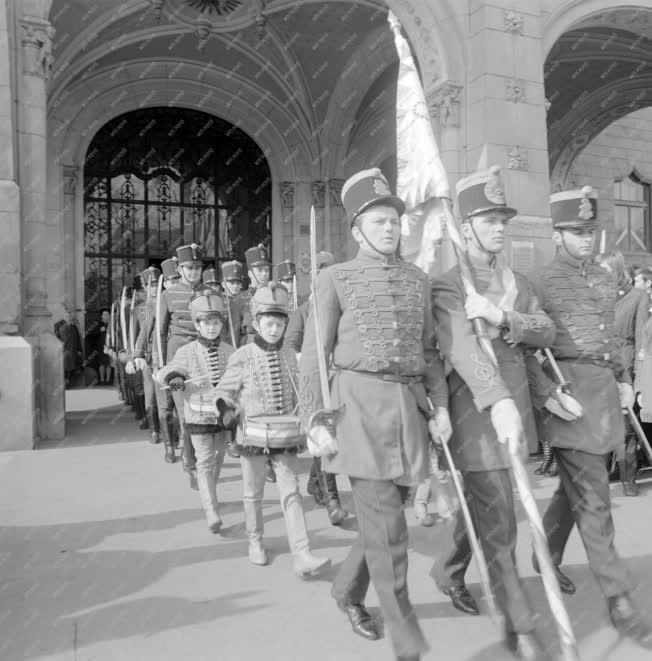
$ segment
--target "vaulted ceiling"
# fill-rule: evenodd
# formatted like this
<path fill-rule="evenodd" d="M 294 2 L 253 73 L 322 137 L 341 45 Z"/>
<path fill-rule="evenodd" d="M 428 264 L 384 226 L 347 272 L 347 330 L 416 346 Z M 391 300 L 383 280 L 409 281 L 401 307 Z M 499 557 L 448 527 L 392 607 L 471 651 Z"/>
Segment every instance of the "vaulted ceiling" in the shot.
<path fill-rule="evenodd" d="M 50 83 L 50 109 L 58 107 L 72 88 L 84 84 L 92 90 L 94 77 L 101 71 L 117 76 L 128 65 L 131 79 L 168 78 L 170 87 L 189 77 L 198 78 L 197 65 L 208 75 L 212 69 L 241 83 L 237 94 L 245 97 L 254 87 L 265 102 L 283 109 L 300 125 L 304 135 L 318 135 L 333 113 L 329 108 L 334 90 L 364 69 L 364 85 L 355 84 L 345 100 L 354 117 L 369 88 L 396 59 L 392 36 L 387 24 L 387 8 L 380 0 L 329 1 L 325 2 L 276 0 L 128 0 L 118 3 L 113 0 L 54 0 L 49 19 L 55 28 L 53 77 Z"/>
<path fill-rule="evenodd" d="M 548 55 L 545 64 L 545 92 L 549 105 L 547 117 L 550 168 L 558 181 L 567 172 L 578 153 L 609 124 L 634 111 L 652 105 L 652 14 L 649 10 L 615 9 L 588 17 L 558 39 Z"/>

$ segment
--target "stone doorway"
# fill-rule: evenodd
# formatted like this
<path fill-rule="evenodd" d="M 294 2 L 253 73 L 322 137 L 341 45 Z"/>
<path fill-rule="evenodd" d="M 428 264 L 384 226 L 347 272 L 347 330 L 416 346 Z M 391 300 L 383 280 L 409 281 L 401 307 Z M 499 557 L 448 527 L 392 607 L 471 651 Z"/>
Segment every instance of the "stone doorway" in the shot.
<path fill-rule="evenodd" d="M 157 264 L 174 255 L 178 246 L 191 243 L 203 244 L 206 250 L 205 264 L 218 268 L 223 261 L 243 258 L 246 247 L 261 242 L 271 246 L 271 178 L 267 161 L 257 145 L 248 135 L 227 121 L 197 110 L 158 107 L 133 111 L 114 118 L 98 131 L 87 149 L 84 168 L 84 276 L 86 327 L 93 324 L 102 310 L 120 295 L 123 286 L 131 287 L 136 274 L 150 264 Z"/>

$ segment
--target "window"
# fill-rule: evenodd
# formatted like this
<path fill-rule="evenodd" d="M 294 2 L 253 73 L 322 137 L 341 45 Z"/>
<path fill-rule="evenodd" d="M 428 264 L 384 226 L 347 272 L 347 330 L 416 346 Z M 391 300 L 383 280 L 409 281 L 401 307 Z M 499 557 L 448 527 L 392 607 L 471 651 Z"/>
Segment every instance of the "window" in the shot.
<path fill-rule="evenodd" d="M 625 179 L 615 182 L 614 189 L 614 201 L 615 207 L 614 228 L 616 235 L 616 248 L 624 252 L 648 251 L 651 247 L 650 216 L 650 184 L 642 180 L 635 172 Z"/>

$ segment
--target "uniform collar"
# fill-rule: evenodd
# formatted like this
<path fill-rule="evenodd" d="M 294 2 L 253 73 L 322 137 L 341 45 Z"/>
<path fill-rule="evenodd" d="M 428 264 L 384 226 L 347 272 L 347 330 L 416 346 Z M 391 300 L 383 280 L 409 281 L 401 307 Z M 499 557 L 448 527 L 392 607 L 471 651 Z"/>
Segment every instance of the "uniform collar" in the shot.
<path fill-rule="evenodd" d="M 389 264 L 398 264 L 400 260 L 398 258 L 395 254 L 386 256 L 361 247 L 358 252 L 357 259 L 369 262 Z"/>
<path fill-rule="evenodd" d="M 281 349 L 283 344 L 283 337 L 277 342 L 273 344 L 266 341 L 262 338 L 258 332 L 255 331 L 253 341 L 257 346 L 265 351 L 277 351 Z"/>
<path fill-rule="evenodd" d="M 200 335 L 198 335 L 197 339 L 199 343 L 206 347 L 211 347 L 215 348 L 219 347 L 220 341 L 220 337 L 210 340 Z"/>
<path fill-rule="evenodd" d="M 591 263 L 591 259 L 579 260 L 572 257 L 564 250 L 559 250 L 556 254 L 555 261 L 559 262 L 579 271 L 581 270 L 585 270 L 587 266 Z"/>

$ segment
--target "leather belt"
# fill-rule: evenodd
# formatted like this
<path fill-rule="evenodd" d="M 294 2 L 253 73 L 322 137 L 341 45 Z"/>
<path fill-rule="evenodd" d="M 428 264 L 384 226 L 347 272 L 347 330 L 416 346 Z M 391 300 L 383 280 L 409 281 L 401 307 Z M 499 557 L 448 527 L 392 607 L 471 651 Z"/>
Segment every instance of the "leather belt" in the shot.
<path fill-rule="evenodd" d="M 415 383 L 421 383 L 424 379 L 423 375 L 416 375 L 412 376 L 404 375 L 396 375 L 384 373 L 379 373 L 355 370 L 351 370 L 342 368 L 335 368 L 334 372 L 346 373 L 356 375 L 370 377 L 389 382 L 395 382 L 408 385 Z"/>

